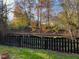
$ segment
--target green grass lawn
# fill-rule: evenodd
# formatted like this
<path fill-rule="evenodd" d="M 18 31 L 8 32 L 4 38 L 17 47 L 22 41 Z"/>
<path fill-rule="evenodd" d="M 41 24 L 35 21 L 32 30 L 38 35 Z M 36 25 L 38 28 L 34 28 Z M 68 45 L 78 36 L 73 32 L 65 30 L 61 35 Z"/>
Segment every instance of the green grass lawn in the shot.
<path fill-rule="evenodd" d="M 8 51 L 12 59 L 75 59 L 79 59 L 79 55 L 73 54 L 69 54 L 56 52 L 43 50 L 37 50 L 24 48 L 20 48 L 12 47 L 4 46 L 0 45 L 0 54 L 4 52 L 4 51 Z M 50 58 L 49 57 L 50 55 Z"/>

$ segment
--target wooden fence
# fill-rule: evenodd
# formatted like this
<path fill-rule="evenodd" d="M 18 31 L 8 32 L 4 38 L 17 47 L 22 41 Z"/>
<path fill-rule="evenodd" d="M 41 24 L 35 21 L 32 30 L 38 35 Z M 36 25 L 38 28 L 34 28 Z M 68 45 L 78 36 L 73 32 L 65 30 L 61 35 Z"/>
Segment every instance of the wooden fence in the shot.
<path fill-rule="evenodd" d="M 25 48 L 30 48 L 37 49 L 41 49 L 50 50 L 63 52 L 72 53 L 79 53 L 79 39 L 78 38 L 74 40 L 63 38 L 57 38 L 49 37 L 51 38 L 47 37 L 41 37 L 33 36 L 29 35 L 31 36 L 25 35 L 8 35 L 4 38 L 6 39 L 0 39 L 0 44 L 11 46 L 15 46 Z"/>

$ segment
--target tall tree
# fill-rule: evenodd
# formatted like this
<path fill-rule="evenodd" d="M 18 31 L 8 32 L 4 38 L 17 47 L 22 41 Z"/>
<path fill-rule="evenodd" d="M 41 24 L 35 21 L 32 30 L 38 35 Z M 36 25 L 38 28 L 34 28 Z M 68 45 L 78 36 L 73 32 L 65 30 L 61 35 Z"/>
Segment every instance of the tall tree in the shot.
<path fill-rule="evenodd" d="M 75 18 L 76 21 L 76 17 L 75 16 L 78 16 L 76 15 L 76 10 L 75 10 L 75 1 L 74 0 L 62 0 L 63 1 L 61 5 L 63 7 L 64 13 L 66 14 L 64 15 L 66 19 L 66 22 L 67 22 L 67 29 L 69 32 L 71 37 L 71 39 L 74 39 L 75 36 L 76 36 L 75 33 L 76 31 L 75 30 L 76 29 L 76 26 L 74 26 L 76 24 L 74 23 L 74 18 Z M 75 29 L 72 29 L 74 27 Z M 74 18 L 73 18 L 74 17 Z M 77 24 L 77 23 L 76 23 Z M 75 32 L 74 32 L 75 31 Z M 74 37 L 73 37 L 74 36 Z"/>
<path fill-rule="evenodd" d="M 7 31 L 7 7 L 6 3 L 3 4 L 4 1 L 2 0 L 0 0 L 0 33 L 3 37 L 6 33 Z"/>
<path fill-rule="evenodd" d="M 23 10 L 22 10 L 18 4 L 15 5 L 14 14 L 14 19 L 12 21 L 12 25 L 16 28 L 22 27 L 21 28 L 25 27 L 29 27 L 29 20 L 27 16 L 26 18 L 26 15 Z"/>
<path fill-rule="evenodd" d="M 31 19 L 35 18 L 33 17 L 32 10 L 31 10 L 33 6 L 34 0 L 17 0 L 19 1 L 15 0 L 15 3 L 19 5 L 19 6 L 25 14 L 26 16 L 26 18 L 28 18 L 30 22 L 29 23 L 29 27 L 31 27 Z"/>

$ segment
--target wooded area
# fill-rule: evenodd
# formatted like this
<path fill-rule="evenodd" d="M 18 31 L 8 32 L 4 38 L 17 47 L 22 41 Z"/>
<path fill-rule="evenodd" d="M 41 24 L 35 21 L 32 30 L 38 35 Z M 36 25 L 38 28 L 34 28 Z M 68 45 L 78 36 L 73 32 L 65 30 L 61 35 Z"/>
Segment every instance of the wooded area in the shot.
<path fill-rule="evenodd" d="M 4 35 L 7 31 L 13 30 L 11 31 L 23 31 L 27 33 L 29 30 L 29 32 L 48 33 L 46 32 L 53 33 L 60 33 L 69 34 L 71 38 L 72 37 L 76 37 L 77 34 L 78 36 L 79 26 L 79 22 L 78 24 L 79 20 L 79 1 L 77 0 L 58 0 L 59 3 L 57 4 L 55 4 L 55 0 L 14 0 L 14 7 L 9 7 L 13 4 L 11 3 L 12 4 L 7 4 L 7 0 L 6 0 L 4 4 L 3 1 L 3 0 L 2 1 L 1 3 L 1 0 L 0 1 L 1 4 L 2 2 L 2 5 L 0 5 L 0 11 L 1 9 L 0 14 L 0 33 L 1 31 Z M 59 6 L 60 10 L 59 11 L 61 12 L 56 11 L 56 14 L 54 11 L 54 5 L 55 5 Z M 10 20 L 8 19 L 8 15 L 10 12 L 13 13 L 13 17 L 12 20 Z M 56 9 L 58 9 L 57 7 Z"/>

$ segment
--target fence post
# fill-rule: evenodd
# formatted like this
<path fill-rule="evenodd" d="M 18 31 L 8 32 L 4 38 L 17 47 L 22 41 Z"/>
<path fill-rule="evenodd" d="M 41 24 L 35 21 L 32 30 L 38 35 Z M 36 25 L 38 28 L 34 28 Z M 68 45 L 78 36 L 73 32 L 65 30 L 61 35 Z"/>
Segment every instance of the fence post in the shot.
<path fill-rule="evenodd" d="M 77 39 L 73 40 L 73 53 L 76 53 L 76 49 L 77 45 L 75 44 L 77 44 L 76 40 Z"/>
<path fill-rule="evenodd" d="M 48 49 L 48 41 L 46 37 L 45 40 L 45 49 Z"/>
<path fill-rule="evenodd" d="M 72 46 L 73 40 L 71 40 L 71 52 L 70 50 L 71 54 L 73 51 L 72 47 L 74 46 Z"/>
<path fill-rule="evenodd" d="M 21 41 L 21 47 L 25 47 L 26 45 L 24 43 L 25 39 L 25 35 L 23 33 Z"/>
<path fill-rule="evenodd" d="M 67 39 L 65 37 L 65 53 L 67 50 Z"/>
<path fill-rule="evenodd" d="M 64 51 L 63 48 L 63 38 L 62 41 L 62 51 Z"/>
<path fill-rule="evenodd" d="M 58 48 L 57 49 L 59 52 L 59 47 L 60 39 L 58 38 L 57 40 L 58 44 L 57 42 Z"/>
<path fill-rule="evenodd" d="M 51 50 L 54 50 L 54 38 L 52 38 L 51 41 Z"/>
<path fill-rule="evenodd" d="M 70 45 L 69 42 L 70 44 L 70 39 L 68 39 L 68 53 L 70 53 Z"/>
<path fill-rule="evenodd" d="M 55 50 L 55 42 L 54 41 L 55 39 L 53 37 L 53 50 Z"/>
<path fill-rule="evenodd" d="M 79 53 L 79 38 L 77 38 L 77 53 Z"/>
<path fill-rule="evenodd" d="M 43 46 L 42 48 L 43 44 L 43 40 L 41 35 L 40 40 L 40 47 L 42 50 Z"/>

